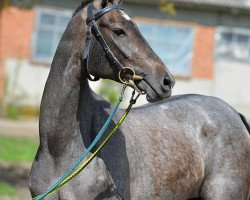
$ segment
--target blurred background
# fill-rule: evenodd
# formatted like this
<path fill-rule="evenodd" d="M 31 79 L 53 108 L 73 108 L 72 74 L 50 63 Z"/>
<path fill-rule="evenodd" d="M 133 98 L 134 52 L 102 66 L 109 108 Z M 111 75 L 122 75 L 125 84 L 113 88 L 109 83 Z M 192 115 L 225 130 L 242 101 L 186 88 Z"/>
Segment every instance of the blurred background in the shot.
<path fill-rule="evenodd" d="M 127 12 L 135 21 L 148 42 L 165 63 L 176 79 L 176 84 L 174 88 L 174 94 L 195 93 L 220 97 L 250 119 L 250 0 L 151 0 L 124 0 L 124 6 Z M 80 4 L 80 0 L 0 0 L 0 136 L 0 200 L 19 199 L 30 199 L 27 184 L 31 163 L 35 154 L 38 143 L 38 119 L 40 102 L 43 90 L 53 56 L 60 39 L 75 8 Z M 93 89 L 113 103 L 121 91 L 118 85 L 105 81 L 100 83 L 91 84 Z M 145 104 L 145 99 L 141 97 L 140 104 Z"/>

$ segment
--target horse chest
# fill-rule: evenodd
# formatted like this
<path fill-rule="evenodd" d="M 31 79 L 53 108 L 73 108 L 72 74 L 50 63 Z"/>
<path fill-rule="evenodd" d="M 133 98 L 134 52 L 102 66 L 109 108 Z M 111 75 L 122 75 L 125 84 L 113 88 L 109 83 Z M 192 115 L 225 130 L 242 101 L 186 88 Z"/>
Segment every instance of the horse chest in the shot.
<path fill-rule="evenodd" d="M 111 177 L 110 176 L 107 171 L 105 165 L 101 159 L 95 158 L 88 167 L 67 185 L 52 196 L 52 199 L 69 199 L 73 200 L 82 199 L 94 199 L 101 196 L 114 196 L 114 197 L 118 195 Z M 34 187 L 30 188 L 33 196 L 37 196 L 46 190 L 48 186 L 54 184 L 65 172 L 70 165 L 69 163 L 73 163 L 75 160 L 68 159 L 63 161 L 63 159 L 55 165 L 55 162 L 48 160 L 49 155 L 40 155 L 40 159 L 33 164 L 33 168 L 31 176 L 30 184 Z M 37 177 L 39 177 L 39 184 L 37 184 Z M 46 162 L 46 170 L 44 167 Z M 41 181 L 41 177 L 43 177 L 43 181 Z M 46 157 L 47 159 L 41 159 Z"/>

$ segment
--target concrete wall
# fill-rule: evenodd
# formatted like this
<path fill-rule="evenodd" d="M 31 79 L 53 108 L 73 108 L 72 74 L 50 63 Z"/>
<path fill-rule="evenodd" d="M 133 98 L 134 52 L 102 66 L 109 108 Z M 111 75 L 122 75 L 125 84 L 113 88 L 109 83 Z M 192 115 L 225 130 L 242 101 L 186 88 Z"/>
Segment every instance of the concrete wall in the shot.
<path fill-rule="evenodd" d="M 37 109 L 40 105 L 41 100 L 45 84 L 50 70 L 50 66 L 45 66 L 41 64 L 37 64 L 33 63 L 28 60 L 13 59 L 9 59 L 4 63 L 5 67 L 4 74 L 5 80 L 6 90 L 4 98 L 5 103 L 13 103 L 18 106 L 37 107 Z M 97 92 L 100 82 L 90 82 L 91 88 Z"/>
<path fill-rule="evenodd" d="M 249 63 L 229 62 L 224 61 L 222 62 L 215 62 L 214 67 L 214 78 L 211 80 L 200 79 L 182 80 L 177 80 L 176 85 L 174 88 L 174 94 L 178 94 L 193 93 L 219 97 L 235 108 L 240 112 L 247 116 L 248 119 L 250 119 L 250 67 Z"/>
<path fill-rule="evenodd" d="M 213 95 L 219 97 L 223 99 L 227 102 L 232 105 L 236 108 L 241 112 L 248 116 L 248 119 L 250 119 L 250 64 L 248 63 L 232 62 L 223 61 L 225 62 L 216 62 L 215 65 L 215 77 L 214 82 Z"/>
<path fill-rule="evenodd" d="M 5 103 L 13 103 L 16 105 L 36 107 L 39 107 L 43 91 L 48 74 L 50 69 L 48 66 L 38 65 L 31 64 L 29 61 L 25 60 L 10 59 L 5 62 L 5 76 L 6 80 L 5 84 L 7 89 L 5 95 Z"/>

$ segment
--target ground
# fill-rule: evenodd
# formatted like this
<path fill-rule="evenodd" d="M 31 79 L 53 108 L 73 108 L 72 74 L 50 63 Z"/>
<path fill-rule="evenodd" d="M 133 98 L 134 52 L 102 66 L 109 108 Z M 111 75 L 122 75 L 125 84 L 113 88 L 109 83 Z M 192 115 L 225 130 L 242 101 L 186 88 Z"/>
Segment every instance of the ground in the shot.
<path fill-rule="evenodd" d="M 28 188 L 28 180 L 32 161 L 36 152 L 37 147 L 38 143 L 38 119 L 23 119 L 18 121 L 2 119 L 0 117 L 0 200 L 18 200 L 31 199 Z"/>

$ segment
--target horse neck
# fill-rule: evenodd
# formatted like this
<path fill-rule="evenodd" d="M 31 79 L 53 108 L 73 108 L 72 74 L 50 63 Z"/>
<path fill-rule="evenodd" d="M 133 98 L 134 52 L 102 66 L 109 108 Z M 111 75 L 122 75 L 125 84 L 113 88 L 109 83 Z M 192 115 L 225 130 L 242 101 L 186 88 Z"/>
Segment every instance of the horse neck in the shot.
<path fill-rule="evenodd" d="M 87 28 L 84 21 L 77 15 L 72 18 L 63 36 L 55 55 L 47 82 L 45 88 L 41 104 L 40 125 L 39 129 L 41 145 L 45 145 L 52 146 L 54 150 L 58 147 L 57 153 L 60 153 L 66 145 L 70 145 L 70 141 L 81 143 L 80 145 L 84 147 L 84 143 L 87 146 L 93 137 L 94 131 L 91 126 L 92 124 L 92 119 L 105 109 L 102 109 L 110 105 L 105 102 L 89 88 L 87 78 L 81 78 L 86 76 L 81 69 L 81 61 Z M 98 64 L 101 59 L 99 55 L 93 55 L 97 52 L 92 52 L 92 59 L 98 58 Z M 102 119 L 98 118 L 96 123 Z"/>
<path fill-rule="evenodd" d="M 51 70 L 46 84 L 41 104 L 40 125 L 40 137 L 41 145 L 48 145 L 49 150 L 51 146 L 50 153 L 56 156 L 60 155 L 66 149 L 66 146 L 76 142 L 77 141 L 82 141 L 81 135 L 87 137 L 87 133 L 91 132 L 91 122 L 95 111 L 96 100 L 94 94 L 90 88 L 86 79 L 79 81 L 79 77 L 81 73 L 81 69 L 78 63 L 79 56 L 73 53 L 70 55 L 62 58 L 58 57 L 60 54 L 60 47 L 52 64 Z M 84 147 L 84 143 L 79 145 Z"/>

